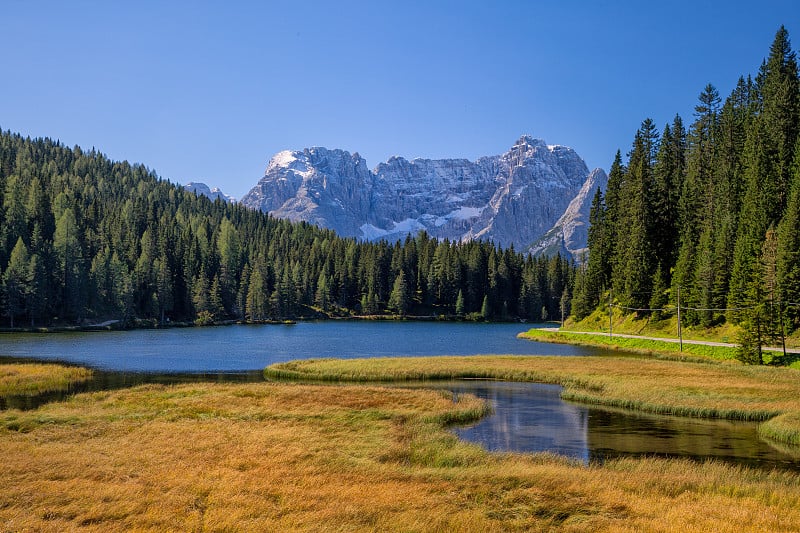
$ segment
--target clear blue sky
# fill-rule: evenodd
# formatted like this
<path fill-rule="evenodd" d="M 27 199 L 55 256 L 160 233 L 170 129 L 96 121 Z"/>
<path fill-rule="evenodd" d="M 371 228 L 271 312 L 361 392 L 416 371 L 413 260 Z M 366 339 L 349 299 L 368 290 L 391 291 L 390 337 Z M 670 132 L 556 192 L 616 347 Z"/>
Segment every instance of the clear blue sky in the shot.
<path fill-rule="evenodd" d="M 800 1 L 652 1 L 395 1 L 133 2 L 0 0 L 0 35 L 5 46 L 0 61 L 0 128 L 36 137 L 52 137 L 72 146 L 95 147 L 113 159 L 144 163 L 172 182 L 204 181 L 240 198 L 260 179 L 270 156 L 279 150 L 318 146 L 358 151 L 372 168 L 392 155 L 435 158 L 480 156 L 502 153 L 523 133 L 575 148 L 591 167 L 608 168 L 617 149 L 627 152 L 641 120 L 651 116 L 661 128 L 678 112 L 689 125 L 697 95 L 709 81 L 726 97 L 740 75 L 755 74 L 780 24 L 786 25 L 796 50 L 800 44 Z"/>

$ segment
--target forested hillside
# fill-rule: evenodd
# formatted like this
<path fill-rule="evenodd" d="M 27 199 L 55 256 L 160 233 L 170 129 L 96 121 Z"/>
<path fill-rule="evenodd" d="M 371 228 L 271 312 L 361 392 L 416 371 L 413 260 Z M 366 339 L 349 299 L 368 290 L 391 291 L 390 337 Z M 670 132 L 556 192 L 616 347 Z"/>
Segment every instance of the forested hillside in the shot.
<path fill-rule="evenodd" d="M 28 139 L 5 131 L 0 134 L 0 274 L 2 281 L 0 307 L 7 326 L 93 323 L 103 320 L 120 320 L 123 324 L 186 321 L 259 320 L 358 314 L 440 314 L 492 319 L 538 319 L 560 316 L 561 299 L 572 290 L 574 267 L 563 258 L 535 259 L 482 242 L 459 244 L 434 240 L 423 233 L 402 243 L 361 243 L 309 225 L 289 223 L 243 207 L 196 196 L 160 178 L 144 166 L 111 161 L 98 152 L 66 147 L 49 139 Z"/>
<path fill-rule="evenodd" d="M 676 310 L 679 297 L 683 323 L 709 326 L 727 321 L 743 325 L 744 342 L 774 340 L 797 327 L 800 314 L 800 130 L 800 96 L 797 60 L 783 26 L 777 33 L 767 57 L 754 77 L 742 77 L 724 103 L 714 85 L 705 86 L 696 105 L 693 122 L 686 128 L 679 116 L 659 134 L 653 121 L 647 118 L 636 133 L 626 165 L 618 151 L 611 170 L 606 195 L 596 194 L 592 210 L 588 261 L 577 276 L 572 312 L 580 319 L 611 300 L 613 305 L 657 319 Z"/>

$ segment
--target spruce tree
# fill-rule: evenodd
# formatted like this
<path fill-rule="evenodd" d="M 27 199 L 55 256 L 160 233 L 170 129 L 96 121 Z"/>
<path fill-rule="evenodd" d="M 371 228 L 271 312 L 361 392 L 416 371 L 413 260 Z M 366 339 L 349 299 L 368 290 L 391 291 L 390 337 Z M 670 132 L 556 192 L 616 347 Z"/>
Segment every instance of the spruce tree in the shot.
<path fill-rule="evenodd" d="M 408 295 L 408 288 L 404 271 L 400 269 L 400 272 L 395 279 L 388 303 L 389 309 L 402 316 L 408 312 L 410 302 Z"/>
<path fill-rule="evenodd" d="M 257 263 L 251 271 L 246 301 L 246 314 L 250 321 L 259 321 L 265 319 L 268 313 L 268 304 L 267 287 L 264 278 L 261 265 Z"/>
<path fill-rule="evenodd" d="M 488 294 L 483 299 L 480 312 L 480 316 L 485 320 L 489 320 L 491 317 L 491 311 L 489 303 Z"/>
<path fill-rule="evenodd" d="M 791 190 L 786 210 L 777 231 L 776 269 L 778 292 L 778 297 L 784 308 L 790 322 L 789 327 L 793 329 L 798 326 L 798 319 L 800 319 L 800 138 L 796 143 L 795 155 L 792 176 Z"/>
<path fill-rule="evenodd" d="M 456 300 L 455 305 L 455 314 L 458 316 L 463 316 L 465 313 L 465 309 L 464 298 L 462 289 L 459 289 Z"/>
<path fill-rule="evenodd" d="M 738 233 L 733 256 L 733 261 L 727 305 L 731 310 L 727 318 L 737 323 L 740 317 L 738 308 L 744 306 L 750 292 L 750 285 L 758 270 L 756 266 L 760 259 L 761 245 L 768 226 L 770 205 L 767 204 L 764 181 L 769 179 L 768 171 L 769 167 L 768 156 L 765 146 L 768 143 L 762 121 L 757 120 L 749 130 L 745 148 L 745 169 L 746 187 L 738 224 Z"/>
<path fill-rule="evenodd" d="M 652 119 L 646 119 L 636 133 L 624 182 L 620 190 L 620 198 L 625 198 L 626 202 L 619 211 L 616 219 L 618 246 L 615 251 L 614 278 L 614 290 L 624 305 L 636 308 L 646 308 L 651 297 L 653 277 L 656 267 L 653 245 L 653 170 L 658 142 L 658 136 Z"/>
<path fill-rule="evenodd" d="M 82 257 L 81 237 L 74 210 L 66 207 L 56 222 L 53 245 L 57 260 L 57 267 L 56 278 L 61 289 L 60 308 L 62 317 L 81 318 L 83 309 L 82 292 L 82 283 L 84 276 Z"/>
<path fill-rule="evenodd" d="M 798 135 L 800 110 L 800 83 L 798 79 L 798 67 L 795 53 L 791 48 L 787 30 L 781 25 L 770 48 L 770 54 L 760 73 L 762 81 L 760 88 L 762 107 L 759 119 L 763 124 L 764 132 L 770 143 L 764 147 L 768 155 L 767 179 L 764 184 L 767 205 L 771 207 L 769 222 L 777 224 L 787 203 L 792 162 L 795 144 Z"/>
<path fill-rule="evenodd" d="M 590 314 L 600 302 L 600 297 L 606 286 L 607 282 L 605 273 L 610 260 L 609 256 L 611 249 L 608 239 L 610 232 L 606 226 L 607 222 L 606 211 L 602 191 L 598 188 L 594 196 L 590 211 L 587 246 L 590 252 L 584 266 L 580 270 L 576 279 L 575 300 L 573 307 L 574 313 L 579 320 Z"/>
<path fill-rule="evenodd" d="M 26 301 L 26 305 L 30 318 L 30 324 L 33 328 L 37 320 L 41 318 L 47 308 L 48 297 L 47 292 L 48 285 L 46 281 L 47 279 L 47 272 L 44 262 L 40 256 L 34 253 L 30 257 L 28 268 L 28 289 Z"/>
<path fill-rule="evenodd" d="M 19 237 L 11 253 L 7 268 L 3 274 L 2 278 L 5 297 L 5 301 L 6 313 L 10 320 L 10 326 L 14 329 L 15 317 L 21 314 L 25 309 L 25 304 L 26 298 L 29 288 L 28 282 L 29 278 L 29 258 L 27 249 L 21 237 Z"/>
<path fill-rule="evenodd" d="M 661 265 L 664 277 L 668 281 L 677 256 L 678 230 L 679 221 L 678 208 L 679 194 L 684 180 L 686 140 L 681 118 L 676 116 L 671 127 L 666 125 L 662 135 L 653 173 L 652 209 L 653 213 L 652 229 L 653 247 L 657 263 Z"/>
<path fill-rule="evenodd" d="M 686 170 L 678 206 L 678 229 L 680 241 L 672 284 L 673 293 L 680 287 L 683 300 L 692 307 L 709 307 L 702 303 L 704 295 L 710 294 L 708 287 L 714 282 L 706 267 L 711 252 L 708 247 L 713 241 L 713 225 L 715 202 L 713 183 L 715 145 L 720 99 L 717 89 L 708 83 L 698 97 L 694 110 L 695 121 L 691 124 L 687 138 Z M 700 319 L 699 315 L 692 311 L 685 313 L 686 322 L 697 323 Z M 704 248 L 701 250 L 701 235 L 706 232 L 702 240 Z M 706 286 L 702 289 L 698 286 L 706 281 Z M 698 282 L 698 276 L 703 280 Z"/>
<path fill-rule="evenodd" d="M 620 196 L 627 170 L 622 163 L 621 152 L 617 150 L 608 175 L 608 180 L 605 197 L 605 213 L 603 225 L 604 230 L 601 239 L 606 245 L 603 253 L 604 257 L 599 261 L 602 272 L 603 285 L 609 288 L 612 284 L 614 263 L 616 257 L 619 239 L 619 224 L 620 212 L 624 203 Z M 590 246 L 590 256 L 593 251 Z"/>

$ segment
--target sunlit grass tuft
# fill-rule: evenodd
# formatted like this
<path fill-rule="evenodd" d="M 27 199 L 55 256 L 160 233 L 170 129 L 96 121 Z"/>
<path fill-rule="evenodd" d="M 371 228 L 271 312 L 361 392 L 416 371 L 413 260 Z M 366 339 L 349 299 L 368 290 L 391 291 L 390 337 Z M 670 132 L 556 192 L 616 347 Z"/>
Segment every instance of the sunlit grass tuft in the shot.
<path fill-rule="evenodd" d="M 789 444 L 796 447 L 795 453 L 800 456 L 800 411 L 793 411 L 775 417 L 767 421 L 759 426 L 759 434 L 763 437 L 777 442 Z"/>
<path fill-rule="evenodd" d="M 89 380 L 92 375 L 92 371 L 87 369 L 75 367 L 69 367 L 53 364 L 0 364 L 0 397 L 7 396 L 35 395 L 47 392 L 68 390 L 72 385 Z"/>
<path fill-rule="evenodd" d="M 671 361 L 644 358 L 612 357 L 564 357 L 479 356 L 471 357 L 384 358 L 343 360 L 307 360 L 276 364 L 265 369 L 267 378 L 290 377 L 296 379 L 358 381 L 391 381 L 478 378 L 554 383 L 564 386 L 562 398 L 586 403 L 633 409 L 659 414 L 755 421 L 763 421 L 784 413 L 800 412 L 800 373 L 793 369 Z M 787 424 L 794 424 L 796 419 L 792 418 Z"/>

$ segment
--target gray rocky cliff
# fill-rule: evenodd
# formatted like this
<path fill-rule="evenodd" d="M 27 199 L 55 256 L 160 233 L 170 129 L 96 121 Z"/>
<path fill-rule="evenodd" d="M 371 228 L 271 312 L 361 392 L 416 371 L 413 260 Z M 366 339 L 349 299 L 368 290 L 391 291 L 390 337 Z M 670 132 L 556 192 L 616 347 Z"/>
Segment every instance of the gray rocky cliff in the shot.
<path fill-rule="evenodd" d="M 276 217 L 308 222 L 334 230 L 341 235 L 370 240 L 385 238 L 393 241 L 424 230 L 434 237 L 460 241 L 472 239 L 490 239 L 504 248 L 512 244 L 520 250 L 527 249 L 553 227 L 585 184 L 590 173 L 584 162 L 570 147 L 550 146 L 541 140 L 524 135 L 504 154 L 471 161 L 464 159 L 412 159 L 393 157 L 370 171 L 358 153 L 320 148 L 280 152 L 271 158 L 262 179 L 241 201 L 244 205 L 267 212 Z"/>
<path fill-rule="evenodd" d="M 531 245 L 527 251 L 535 255 L 552 255 L 557 252 L 570 255 L 580 261 L 585 260 L 585 255 L 588 251 L 587 246 L 590 210 L 594 196 L 598 188 L 605 193 L 608 180 L 606 173 L 598 168 L 591 172 L 578 193 L 558 220 L 542 237 Z"/>
<path fill-rule="evenodd" d="M 219 188 L 209 188 L 209 186 L 201 182 L 189 182 L 183 186 L 184 189 L 197 195 L 201 195 L 209 197 L 212 200 L 220 199 L 226 202 L 236 202 L 234 197 L 224 194 Z"/>

